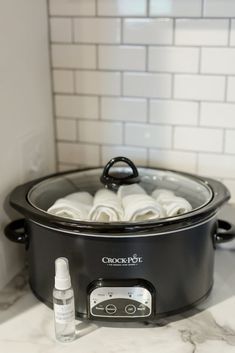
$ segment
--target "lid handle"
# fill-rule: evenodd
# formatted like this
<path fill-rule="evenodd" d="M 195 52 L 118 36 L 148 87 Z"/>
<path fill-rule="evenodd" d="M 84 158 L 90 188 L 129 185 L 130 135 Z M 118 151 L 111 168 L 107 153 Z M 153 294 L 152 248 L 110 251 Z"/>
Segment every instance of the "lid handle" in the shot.
<path fill-rule="evenodd" d="M 138 171 L 134 163 L 129 159 L 125 157 L 119 156 L 120 157 L 115 157 L 110 160 L 106 165 L 100 178 L 100 181 L 108 188 L 115 191 L 119 188 L 120 185 L 127 184 L 138 183 L 140 180 Z M 109 172 L 111 167 L 116 163 L 118 163 L 119 162 L 123 162 L 127 164 L 131 169 L 132 173 L 130 174 L 119 172 L 114 173 L 110 174 Z"/>

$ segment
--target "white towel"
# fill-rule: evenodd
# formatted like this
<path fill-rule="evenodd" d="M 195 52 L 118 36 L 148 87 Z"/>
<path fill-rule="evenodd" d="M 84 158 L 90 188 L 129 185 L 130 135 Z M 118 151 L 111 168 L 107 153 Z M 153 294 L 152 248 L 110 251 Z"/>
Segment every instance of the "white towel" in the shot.
<path fill-rule="evenodd" d="M 93 197 L 87 192 L 78 192 L 67 195 L 66 197 L 57 200 L 47 211 L 49 213 L 60 217 L 72 219 L 77 220 L 87 220 L 89 212 L 92 206 L 93 201 Z"/>
<path fill-rule="evenodd" d="M 122 203 L 124 210 L 124 221 L 142 221 L 161 218 L 165 216 L 164 208 L 151 197 L 152 196 L 147 195 L 143 188 L 142 188 L 137 184 L 130 185 L 124 185 L 119 188 L 118 192 L 118 196 Z"/>
<path fill-rule="evenodd" d="M 174 196 L 174 197 L 170 199 L 170 198 L 163 204 L 163 208 L 164 208 L 168 217 L 171 217 L 183 214 L 192 210 L 192 207 L 189 202 L 185 199 L 181 197 Z"/>
<path fill-rule="evenodd" d="M 117 195 L 119 199 L 120 200 L 121 200 L 125 197 L 130 195 L 130 196 L 138 194 L 138 195 L 143 194 L 141 195 L 146 195 L 146 193 L 144 189 L 138 184 L 131 184 L 129 185 L 124 185 L 120 186 L 118 190 Z"/>
<path fill-rule="evenodd" d="M 161 204 L 164 204 L 166 199 L 166 202 L 170 197 L 170 199 L 176 195 L 170 190 L 164 189 L 156 189 L 151 193 L 153 194 L 151 194 L 154 199 Z"/>
<path fill-rule="evenodd" d="M 172 191 L 163 189 L 157 189 L 152 192 L 152 196 L 154 197 L 156 201 L 160 203 L 164 209 L 167 217 L 171 217 L 186 213 L 192 210 L 192 207 L 188 201 L 184 198 L 175 196 L 175 195 Z"/>
<path fill-rule="evenodd" d="M 89 214 L 89 218 L 91 221 L 104 222 L 113 222 L 122 221 L 123 219 L 123 210 L 120 202 L 116 194 L 113 192 L 107 189 L 101 189 L 96 192 L 96 193 L 94 197 L 94 203 L 92 208 Z"/>

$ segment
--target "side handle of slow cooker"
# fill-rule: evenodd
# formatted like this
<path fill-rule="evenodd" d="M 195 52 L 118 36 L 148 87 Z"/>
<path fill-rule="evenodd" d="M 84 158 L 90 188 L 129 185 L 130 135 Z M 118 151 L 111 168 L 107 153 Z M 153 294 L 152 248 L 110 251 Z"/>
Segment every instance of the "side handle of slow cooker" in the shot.
<path fill-rule="evenodd" d="M 13 221 L 6 226 L 4 230 L 4 232 L 7 238 L 11 241 L 16 243 L 25 244 L 27 243 L 27 236 L 25 230 L 25 219 L 19 219 L 14 221 Z"/>
<path fill-rule="evenodd" d="M 229 241 L 235 238 L 235 225 L 228 222 L 224 220 L 219 219 L 218 222 L 218 226 L 217 231 L 214 238 L 216 244 L 224 243 Z"/>

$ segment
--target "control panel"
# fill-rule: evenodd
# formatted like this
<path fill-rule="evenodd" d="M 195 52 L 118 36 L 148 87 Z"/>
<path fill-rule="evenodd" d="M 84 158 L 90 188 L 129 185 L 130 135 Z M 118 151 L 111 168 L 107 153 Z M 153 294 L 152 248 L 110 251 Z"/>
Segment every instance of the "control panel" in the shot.
<path fill-rule="evenodd" d="M 95 317 L 110 318 L 108 317 L 119 318 L 140 318 L 149 317 L 152 313 L 152 295 L 148 289 L 140 286 L 128 286 L 124 287 L 106 286 L 100 286 L 95 288 L 90 292 L 89 301 L 90 314 Z"/>

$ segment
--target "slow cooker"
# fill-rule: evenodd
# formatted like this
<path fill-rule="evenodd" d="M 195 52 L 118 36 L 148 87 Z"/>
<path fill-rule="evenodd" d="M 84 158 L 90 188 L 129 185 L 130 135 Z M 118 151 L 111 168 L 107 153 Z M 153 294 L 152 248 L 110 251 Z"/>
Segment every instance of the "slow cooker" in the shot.
<path fill-rule="evenodd" d="M 63 256 L 69 259 L 72 282 L 75 294 L 76 310 L 77 317 L 93 320 L 119 321 L 144 320 L 151 320 L 178 313 L 190 308 L 208 296 L 213 284 L 214 251 L 217 243 L 228 241 L 235 236 L 235 226 L 217 218 L 218 209 L 230 198 L 229 190 L 220 182 L 212 179 L 166 169 L 141 167 L 137 169 L 131 161 L 124 157 L 118 157 L 111 160 L 104 168 L 90 168 L 59 173 L 29 182 L 14 189 L 10 195 L 10 205 L 24 215 L 23 219 L 14 221 L 5 228 L 5 234 L 11 240 L 25 245 L 29 266 L 29 280 L 32 291 L 38 299 L 52 307 L 52 291 L 54 283 L 54 262 L 56 258 Z M 192 204 L 192 211 L 174 217 L 138 222 L 114 222 L 110 223 L 79 221 L 58 217 L 47 213 L 47 209 L 59 198 L 77 191 L 88 191 L 93 194 L 104 185 L 116 191 L 120 185 L 138 181 L 149 195 L 156 188 L 170 189 L 178 196 L 186 198 Z M 126 164 L 120 165 L 120 160 Z"/>

